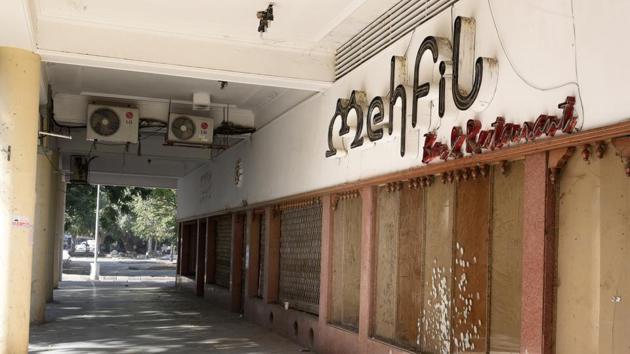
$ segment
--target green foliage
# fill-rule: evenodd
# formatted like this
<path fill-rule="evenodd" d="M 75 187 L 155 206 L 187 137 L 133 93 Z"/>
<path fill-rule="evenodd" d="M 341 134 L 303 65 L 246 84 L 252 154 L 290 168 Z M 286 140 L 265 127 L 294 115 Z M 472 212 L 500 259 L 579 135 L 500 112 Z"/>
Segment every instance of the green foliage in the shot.
<path fill-rule="evenodd" d="M 116 240 L 122 240 L 126 246 L 131 243 L 132 238 L 152 239 L 167 243 L 173 242 L 176 238 L 175 229 L 175 218 L 176 210 L 175 191 L 168 189 L 153 189 L 113 186 L 101 186 L 100 215 L 100 232 Z M 93 238 L 96 202 L 96 186 L 76 184 L 69 184 L 67 190 L 66 200 L 65 231 L 74 236 L 89 236 Z"/>
<path fill-rule="evenodd" d="M 95 186 L 79 184 L 69 184 L 67 188 L 65 218 L 65 230 L 72 235 L 77 236 L 93 236 L 95 215 L 96 190 Z"/>
<path fill-rule="evenodd" d="M 132 212 L 135 217 L 132 227 L 134 234 L 145 239 L 153 239 L 163 243 L 174 243 L 176 239 L 175 227 L 176 223 L 175 218 L 175 214 L 176 200 L 174 191 L 167 189 L 153 189 L 146 197 L 136 196 L 132 204 Z"/>

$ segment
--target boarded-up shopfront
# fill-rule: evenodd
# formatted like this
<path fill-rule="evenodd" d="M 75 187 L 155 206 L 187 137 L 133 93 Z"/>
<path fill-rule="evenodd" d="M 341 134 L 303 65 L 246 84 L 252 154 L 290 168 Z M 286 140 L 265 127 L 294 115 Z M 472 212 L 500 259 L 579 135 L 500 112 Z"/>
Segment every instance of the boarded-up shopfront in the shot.
<path fill-rule="evenodd" d="M 457 351 L 488 351 L 488 343 L 491 351 L 506 352 L 519 352 L 520 312 L 522 208 L 523 162 L 515 162 L 507 173 L 501 173 L 497 167 L 456 184 L 439 183 L 424 187 L 412 182 L 394 183 L 379 187 L 377 201 L 375 318 L 373 333 L 377 337 L 410 349 L 441 353 L 450 350 L 451 346 Z"/>
<path fill-rule="evenodd" d="M 601 45 L 627 56 L 630 49 L 610 44 L 619 31 L 603 31 L 610 23 L 590 14 L 613 10 L 587 1 L 555 5 L 554 10 L 525 2 L 501 5 L 462 0 L 451 7 L 435 8 L 417 26 L 378 49 L 345 54 L 346 48 L 361 47 L 358 40 L 340 47 L 337 80 L 256 133 L 247 144 L 240 144 L 182 180 L 181 226 L 204 216 L 216 222 L 216 283 L 226 287 L 235 267 L 230 265 L 231 219 L 246 214 L 245 278 L 244 316 L 319 353 L 543 353 L 622 353 L 629 353 L 630 297 L 630 112 L 619 89 L 605 89 L 621 69 L 624 78 L 630 77 L 630 69 L 603 67 L 597 54 Z M 211 172 L 215 181 L 233 181 L 234 166 L 244 167 L 246 178 L 238 186 L 220 182 L 212 185 L 213 200 L 198 203 L 195 194 L 204 176 Z M 183 238 L 180 275 L 191 276 L 186 256 L 191 245 Z M 395 12 L 386 15 L 398 19 L 388 26 L 388 36 L 404 22 Z M 517 13 L 506 20 L 496 14 L 510 10 Z M 344 60 L 360 60 L 355 68 Z M 587 19 L 601 21 L 589 27 Z"/>

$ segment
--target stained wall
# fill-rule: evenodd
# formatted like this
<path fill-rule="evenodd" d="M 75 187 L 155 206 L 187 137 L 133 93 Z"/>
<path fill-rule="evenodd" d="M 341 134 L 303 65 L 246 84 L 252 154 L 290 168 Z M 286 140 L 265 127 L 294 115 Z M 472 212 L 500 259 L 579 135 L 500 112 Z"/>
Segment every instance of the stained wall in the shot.
<path fill-rule="evenodd" d="M 562 174 L 559 193 L 559 237 L 558 244 L 556 352 L 561 353 L 568 352 L 626 354 L 630 345 L 630 339 L 627 334 L 630 330 L 630 283 L 630 198 L 630 179 L 625 175 L 622 160 L 610 150 L 602 159 L 591 159 L 588 163 L 576 156 L 570 160 Z"/>

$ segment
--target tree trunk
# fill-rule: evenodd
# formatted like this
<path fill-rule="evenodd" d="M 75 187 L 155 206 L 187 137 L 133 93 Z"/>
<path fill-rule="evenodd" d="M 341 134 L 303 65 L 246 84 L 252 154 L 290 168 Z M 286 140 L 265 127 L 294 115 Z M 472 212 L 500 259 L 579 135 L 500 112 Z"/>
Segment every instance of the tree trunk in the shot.
<path fill-rule="evenodd" d="M 153 239 L 149 237 L 148 242 L 146 254 L 147 256 L 151 254 L 153 250 Z"/>

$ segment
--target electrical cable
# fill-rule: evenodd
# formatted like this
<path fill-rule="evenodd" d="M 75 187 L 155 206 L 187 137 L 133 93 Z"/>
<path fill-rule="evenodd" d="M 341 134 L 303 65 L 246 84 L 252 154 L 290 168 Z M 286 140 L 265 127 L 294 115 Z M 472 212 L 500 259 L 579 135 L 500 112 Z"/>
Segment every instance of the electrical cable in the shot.
<path fill-rule="evenodd" d="M 574 7 L 574 1 L 571 0 L 571 9 L 572 23 L 574 42 L 574 51 L 575 73 L 575 81 L 571 81 L 558 85 L 546 87 L 541 87 L 531 82 L 522 75 L 515 67 L 505 47 L 501 37 L 492 7 L 491 0 L 487 0 L 490 13 L 500 46 L 510 66 L 519 79 L 528 86 L 536 90 L 545 92 L 557 89 L 571 85 L 575 85 L 577 90 L 578 95 L 580 102 L 582 117 L 582 122 L 581 127 L 577 130 L 580 130 L 584 123 L 584 104 L 582 99 L 581 88 L 579 82 L 577 59 L 577 47 Z"/>
<path fill-rule="evenodd" d="M 48 153 L 44 152 L 43 154 L 46 158 L 55 172 L 58 174 L 63 175 L 63 171 L 58 168 L 50 158 L 48 155 Z"/>

